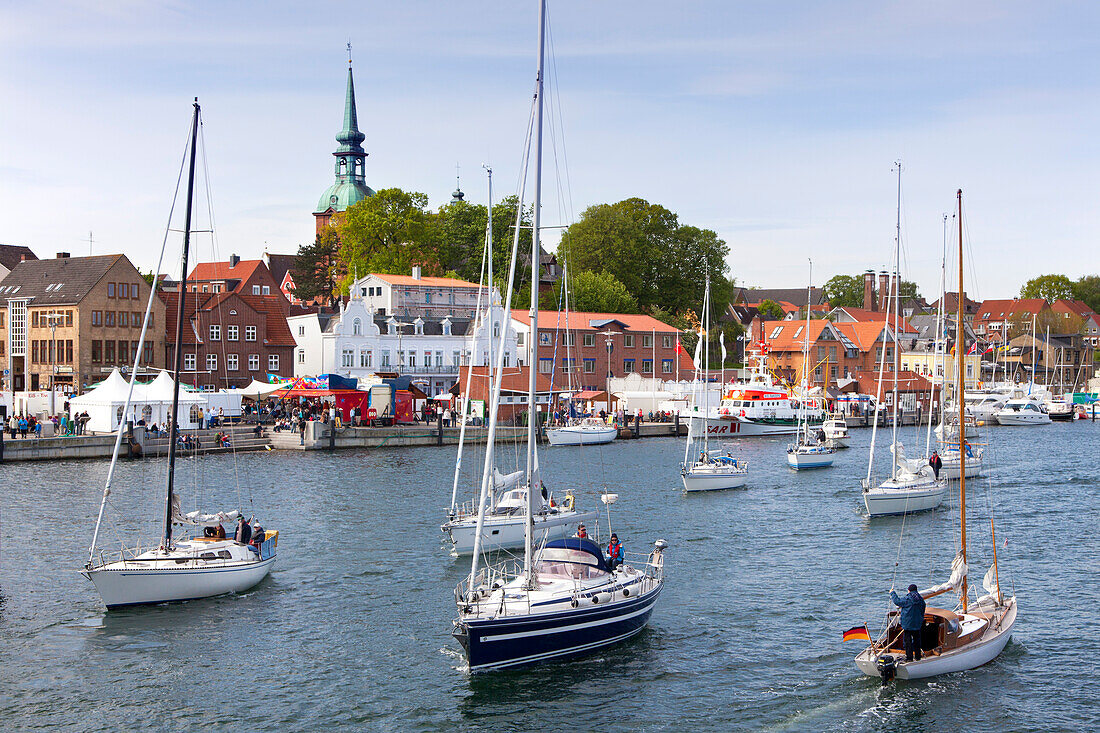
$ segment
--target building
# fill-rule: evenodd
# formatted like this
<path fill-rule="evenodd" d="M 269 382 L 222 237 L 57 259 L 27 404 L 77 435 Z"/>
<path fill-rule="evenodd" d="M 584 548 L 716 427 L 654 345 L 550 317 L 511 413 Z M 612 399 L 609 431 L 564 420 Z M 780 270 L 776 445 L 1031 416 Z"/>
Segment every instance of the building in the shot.
<path fill-rule="evenodd" d="M 943 313 L 957 316 L 958 308 L 958 300 L 959 296 L 958 292 L 946 292 L 941 299 L 932 303 L 929 307 L 933 312 L 938 312 L 942 300 Z M 964 296 L 963 311 L 963 318 L 966 323 L 971 324 L 975 316 L 979 311 L 981 304 Z"/>
<path fill-rule="evenodd" d="M 35 260 L 39 258 L 31 251 L 29 247 L 18 245 L 8 245 L 0 244 L 0 282 L 21 262 L 27 260 Z"/>
<path fill-rule="evenodd" d="M 773 371 L 792 383 L 801 381 L 805 362 L 803 352 L 807 337 L 809 342 L 810 385 L 831 385 L 841 378 L 852 379 L 857 372 L 877 370 L 882 355 L 883 343 L 887 344 L 885 354 L 887 370 L 893 370 L 895 339 L 892 323 L 884 320 L 837 323 L 817 318 L 807 324 L 803 321 L 766 321 L 758 324 L 756 330 L 764 335 L 761 346 L 769 354 L 769 363 Z M 911 333 L 910 327 L 903 321 L 898 323 L 899 332 Z"/>
<path fill-rule="evenodd" d="M 517 367 L 519 351 L 516 329 L 505 322 L 499 295 L 494 288 L 491 317 L 476 317 L 473 306 L 454 309 L 457 313 L 396 315 L 371 303 L 381 296 L 361 295 L 362 289 L 368 292 L 379 285 L 366 285 L 353 289 L 352 295 L 336 312 L 322 311 L 290 316 L 287 321 L 296 344 L 294 376 L 336 373 L 353 378 L 382 373 L 410 377 L 419 387 L 432 396 L 449 390 L 459 377 L 459 368 L 464 365 L 486 366 L 490 357 L 490 339 L 497 343 L 502 329 L 506 328 L 504 362 L 507 368 Z M 367 277 L 358 282 L 381 282 Z"/>
<path fill-rule="evenodd" d="M 270 254 L 265 251 L 262 256 L 262 260 L 270 272 L 279 289 L 291 304 L 301 305 L 301 301 L 294 295 L 295 287 L 293 275 L 293 269 L 296 255 L 290 254 Z"/>
<path fill-rule="evenodd" d="M 1051 309 L 1046 301 L 1040 298 L 1026 299 L 1005 299 L 987 300 L 982 303 L 973 319 L 973 329 L 978 338 L 988 343 L 999 344 L 1006 343 L 1005 331 L 1008 331 L 1008 339 L 1023 330 L 1024 326 L 1030 328 L 1031 321 L 1038 318 Z"/>
<path fill-rule="evenodd" d="M 807 288 L 799 288 L 753 289 L 740 287 L 734 289 L 732 304 L 739 305 L 758 306 L 767 299 L 779 304 L 788 306 L 796 310 L 804 308 L 807 303 Z M 812 287 L 810 291 L 809 303 L 814 310 L 827 309 L 828 304 L 821 288 Z"/>
<path fill-rule="evenodd" d="M 337 226 L 342 213 L 352 205 L 376 193 L 365 183 L 365 159 L 368 155 L 361 146 L 366 137 L 358 128 L 352 68 L 349 59 L 343 127 L 336 137 L 339 146 L 333 154 L 335 158 L 335 181 L 321 196 L 314 212 L 317 235 L 321 235 L 327 228 Z"/>
<path fill-rule="evenodd" d="M 949 390 L 955 383 L 955 371 L 958 357 L 950 352 L 938 354 L 932 349 L 907 350 L 903 348 L 900 358 L 900 370 L 919 375 L 933 383 L 938 387 L 943 384 L 948 385 Z M 964 390 L 976 390 L 982 378 L 981 371 L 981 353 L 964 354 Z"/>
<path fill-rule="evenodd" d="M 151 286 L 124 255 L 106 255 L 74 258 L 60 252 L 54 260 L 24 259 L 0 283 L 0 363 L 4 363 L 3 389 L 16 391 L 48 389 L 51 381 L 69 391 L 78 391 L 98 381 L 116 367 L 129 371 L 137 354 L 143 321 Z M 154 300 L 141 363 L 151 368 L 162 367 L 164 307 L 160 300 Z"/>
<path fill-rule="evenodd" d="M 1018 382 L 1033 381 L 1054 386 L 1061 391 L 1084 385 L 1095 369 L 1093 346 L 1081 334 L 1048 335 L 1041 332 L 1037 335 L 1025 334 L 1015 337 L 1009 342 L 1004 362 L 1011 378 Z"/>
<path fill-rule="evenodd" d="M 880 401 L 886 411 L 893 413 L 893 396 L 895 389 L 898 395 L 897 402 L 902 412 L 912 413 L 920 409 L 922 415 L 927 415 L 930 398 L 933 411 L 938 411 L 940 407 L 940 397 L 939 390 L 934 390 L 931 382 L 922 376 L 909 371 L 899 371 L 895 379 L 894 373 L 887 373 L 879 380 L 879 373 L 877 369 L 857 372 L 852 375 L 858 393 L 871 395 Z"/>
<path fill-rule="evenodd" d="M 392 315 L 405 319 L 418 317 L 436 319 L 445 317 L 474 318 L 480 291 L 483 305 L 487 302 L 489 289 L 476 283 L 453 278 L 423 276 L 420 266 L 414 266 L 410 275 L 369 274 L 354 281 L 350 288 L 351 294 L 363 301 L 363 305 L 380 316 Z"/>
<path fill-rule="evenodd" d="M 537 349 L 538 373 L 549 377 L 555 389 L 606 390 L 608 377 L 623 377 L 633 373 L 665 379 L 679 379 L 685 370 L 690 377 L 693 366 L 678 347 L 679 330 L 647 315 L 575 312 L 567 314 L 554 311 L 538 311 L 539 335 Z M 532 363 L 530 341 L 531 322 L 528 311 L 512 311 L 512 319 L 518 334 L 521 364 Z M 685 369 L 681 363 L 682 358 L 689 364 Z"/>
<path fill-rule="evenodd" d="M 267 381 L 268 373 L 288 377 L 292 370 L 295 341 L 291 335 L 286 316 L 288 304 L 282 294 L 252 295 L 250 285 L 248 294 L 224 289 L 214 292 L 195 291 L 188 280 L 188 289 L 185 293 L 184 311 L 187 321 L 184 325 L 181 381 L 206 391 L 247 386 L 252 380 Z M 180 291 L 157 293 L 164 304 L 164 364 L 174 366 L 176 330 Z"/>
<path fill-rule="evenodd" d="M 1081 325 L 1077 330 L 1094 349 L 1100 345 L 1100 316 L 1087 304 L 1079 300 L 1072 300 L 1060 299 L 1051 304 L 1051 309 L 1067 324 L 1075 326 L 1079 320 Z M 1063 328 L 1058 331 L 1063 334 L 1072 329 Z"/>
<path fill-rule="evenodd" d="M 281 285 L 263 260 L 242 260 L 236 255 L 231 255 L 228 261 L 198 263 L 187 277 L 186 287 L 190 293 L 232 293 L 255 296 L 281 295 Z"/>
<path fill-rule="evenodd" d="M 527 411 L 530 374 L 528 366 L 509 368 L 501 375 L 501 398 L 497 419 L 503 423 L 516 422 Z M 472 401 L 470 412 L 480 417 L 487 417 L 488 408 L 491 404 L 492 384 L 489 378 L 489 368 L 482 366 L 473 367 L 473 374 L 469 375 L 470 367 L 462 366 L 451 392 L 463 400 L 468 399 Z M 536 407 L 544 415 L 548 414 L 554 389 L 546 375 L 535 373 Z M 467 392 L 467 381 L 469 381 L 469 391 Z"/>

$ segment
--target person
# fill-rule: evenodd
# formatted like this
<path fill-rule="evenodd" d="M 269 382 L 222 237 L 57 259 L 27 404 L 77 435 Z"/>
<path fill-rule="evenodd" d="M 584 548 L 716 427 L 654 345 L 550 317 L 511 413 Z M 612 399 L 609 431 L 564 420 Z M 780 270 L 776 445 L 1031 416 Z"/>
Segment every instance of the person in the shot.
<path fill-rule="evenodd" d="M 577 538 L 586 538 L 588 537 L 585 526 L 583 523 L 578 525 L 578 529 L 576 535 Z"/>
<path fill-rule="evenodd" d="M 926 603 L 915 584 L 909 584 L 907 596 L 901 597 L 894 590 L 890 591 L 891 600 L 900 608 L 900 624 L 903 630 L 903 642 L 907 661 L 920 661 L 922 656 L 921 643 L 921 630 L 923 626 Z"/>
<path fill-rule="evenodd" d="M 246 545 L 250 543 L 252 532 L 251 527 L 242 514 L 238 519 L 238 524 L 235 533 L 234 539 L 238 542 Z"/>
<path fill-rule="evenodd" d="M 26 439 L 28 434 L 28 429 L 29 424 L 25 416 L 21 416 L 18 424 L 21 438 Z"/>
<path fill-rule="evenodd" d="M 933 469 L 936 480 L 938 480 L 940 470 L 942 466 L 942 460 L 938 454 L 938 451 L 934 450 L 929 459 L 929 464 Z"/>
<path fill-rule="evenodd" d="M 623 563 L 623 548 L 617 537 L 617 533 L 612 533 L 608 547 L 608 566 L 612 571 Z"/>
<path fill-rule="evenodd" d="M 264 531 L 262 527 L 258 522 L 252 527 L 252 537 L 249 546 L 259 557 L 261 554 L 261 545 L 264 540 Z"/>
<path fill-rule="evenodd" d="M 226 539 L 226 533 L 224 527 L 219 523 L 214 529 L 213 536 L 218 539 Z"/>

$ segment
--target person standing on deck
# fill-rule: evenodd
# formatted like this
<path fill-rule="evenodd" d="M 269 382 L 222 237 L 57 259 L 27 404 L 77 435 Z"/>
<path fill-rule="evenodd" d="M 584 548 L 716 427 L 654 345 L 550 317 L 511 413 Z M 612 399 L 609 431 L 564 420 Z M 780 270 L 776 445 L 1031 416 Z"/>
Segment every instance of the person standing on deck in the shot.
<path fill-rule="evenodd" d="M 926 603 L 915 584 L 909 584 L 907 596 L 899 597 L 895 590 L 891 590 L 890 595 L 894 604 L 900 608 L 900 624 L 903 630 L 903 643 L 907 661 L 920 661 L 922 656 L 921 645 L 921 630 L 923 626 Z"/>

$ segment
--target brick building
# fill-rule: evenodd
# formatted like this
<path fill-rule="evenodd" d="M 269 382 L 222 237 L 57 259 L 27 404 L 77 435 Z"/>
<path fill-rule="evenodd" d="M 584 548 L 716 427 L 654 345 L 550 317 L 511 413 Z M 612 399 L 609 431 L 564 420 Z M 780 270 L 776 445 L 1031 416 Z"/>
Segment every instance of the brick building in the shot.
<path fill-rule="evenodd" d="M 1033 318 L 1037 318 L 1050 309 L 1046 301 L 1040 298 L 1024 299 L 991 299 L 983 302 L 974 317 L 973 322 L 974 331 L 978 338 L 990 343 L 1001 344 L 1005 343 L 1005 330 L 1009 332 L 1009 338 L 1019 333 L 1025 326 L 1029 328 Z"/>
<path fill-rule="evenodd" d="M 208 391 L 230 387 L 244 387 L 254 379 L 266 382 L 268 373 L 289 376 L 292 372 L 295 341 L 289 329 L 286 318 L 288 303 L 281 293 L 270 295 L 255 295 L 222 291 L 215 293 L 194 292 L 189 280 L 184 310 L 187 321 L 184 325 L 181 379 L 186 383 Z M 174 345 L 180 293 L 176 291 L 159 293 L 166 309 L 163 321 L 164 363 L 174 365 L 175 352 Z"/>
<path fill-rule="evenodd" d="M 55 260 L 22 260 L 0 284 L 0 362 L 4 364 L 3 389 L 15 391 L 49 389 L 50 381 L 76 391 L 100 380 L 115 367 L 130 369 L 136 355 L 150 287 L 124 254 L 72 258 L 60 252 Z M 162 368 L 164 305 L 154 299 L 151 324 L 141 361 L 143 367 Z"/>
<path fill-rule="evenodd" d="M 693 367 L 686 355 L 677 351 L 679 333 L 676 328 L 646 315 L 575 312 L 567 314 L 551 311 L 539 311 L 539 336 L 536 357 L 539 373 L 552 380 L 555 390 L 564 390 L 570 387 L 588 390 L 606 390 L 608 376 L 623 377 L 632 373 L 668 380 L 691 378 Z M 525 365 L 532 363 L 530 345 L 530 319 L 528 313 L 513 311 L 512 316 L 519 340 L 518 346 Z M 610 366 L 608 345 L 610 339 Z"/>
<path fill-rule="evenodd" d="M 281 295 L 280 283 L 263 260 L 241 260 L 237 255 L 231 255 L 228 261 L 200 263 L 193 268 L 187 279 L 187 288 L 189 292 L 214 294 L 228 292 L 244 295 L 259 296 Z"/>
<path fill-rule="evenodd" d="M 19 245 L 8 245 L 0 244 L 0 282 L 20 263 L 25 260 L 35 260 L 39 258 L 28 247 Z"/>
<path fill-rule="evenodd" d="M 831 386 L 840 378 L 851 378 L 859 371 L 877 371 L 884 343 L 887 370 L 892 370 L 896 343 L 892 324 L 883 320 L 839 323 L 819 319 L 810 321 L 808 327 L 805 321 L 764 321 L 757 328 L 768 351 L 770 365 L 777 374 L 793 383 L 801 379 L 804 363 L 803 352 L 805 338 L 809 337 L 810 385 L 820 385 L 826 382 Z M 898 325 L 899 333 L 912 333 L 912 328 L 902 320 Z"/>

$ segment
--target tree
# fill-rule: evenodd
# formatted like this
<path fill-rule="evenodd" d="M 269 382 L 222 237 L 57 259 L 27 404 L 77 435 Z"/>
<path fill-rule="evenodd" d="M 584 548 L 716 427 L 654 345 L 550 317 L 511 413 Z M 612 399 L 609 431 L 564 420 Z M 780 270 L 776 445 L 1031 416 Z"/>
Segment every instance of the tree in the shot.
<path fill-rule="evenodd" d="M 578 311 L 614 313 L 638 313 L 638 301 L 626 290 L 626 286 L 609 273 L 594 273 L 586 271 L 573 274 L 569 277 L 570 291 L 570 304 L 572 309 Z"/>
<path fill-rule="evenodd" d="M 341 290 L 345 291 L 356 272 L 360 274 L 372 273 L 408 274 L 414 264 L 419 264 L 430 272 L 439 270 L 439 264 L 433 244 L 438 242 L 438 237 L 432 230 L 427 209 L 428 199 L 424 193 L 404 191 L 398 188 L 383 189 L 348 208 L 337 227 L 340 243 L 338 276 L 341 282 Z"/>
<path fill-rule="evenodd" d="M 776 302 L 770 299 L 766 299 L 759 304 L 758 309 L 759 316 L 764 320 L 782 320 L 785 315 L 783 308 Z"/>
<path fill-rule="evenodd" d="M 1020 292 L 1021 298 L 1040 298 L 1052 302 L 1059 299 L 1074 299 L 1074 283 L 1064 275 L 1053 274 L 1039 276 L 1030 280 L 1023 285 Z"/>
<path fill-rule="evenodd" d="M 317 235 L 312 244 L 300 246 L 291 270 L 295 285 L 295 296 L 305 303 L 319 297 L 325 303 L 331 303 L 335 290 L 336 270 L 340 243 L 335 231 L 330 228 Z"/>
<path fill-rule="evenodd" d="M 909 298 L 920 299 L 921 297 L 916 283 L 912 281 L 902 280 L 901 279 L 898 292 L 901 299 Z"/>
<path fill-rule="evenodd" d="M 861 307 L 863 303 L 864 281 L 862 276 L 842 275 L 836 275 L 828 280 L 823 287 L 823 294 L 831 307 Z"/>
<path fill-rule="evenodd" d="M 1075 299 L 1082 301 L 1088 305 L 1095 312 L 1100 312 L 1100 275 L 1094 275 L 1081 276 L 1073 285 L 1073 295 Z M 1096 353 L 1100 354 L 1100 350 Z"/>

